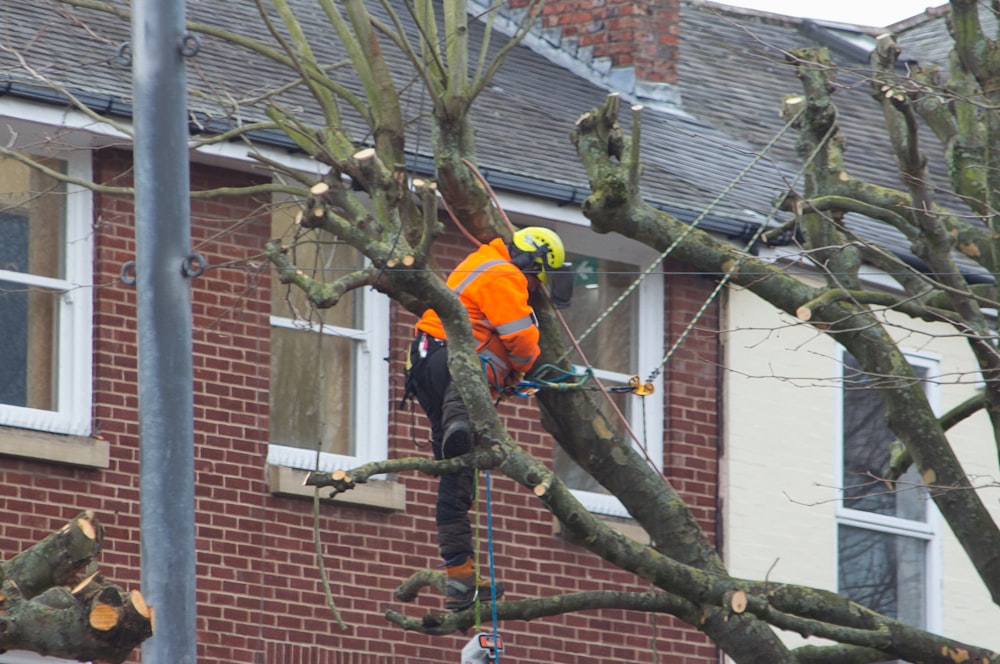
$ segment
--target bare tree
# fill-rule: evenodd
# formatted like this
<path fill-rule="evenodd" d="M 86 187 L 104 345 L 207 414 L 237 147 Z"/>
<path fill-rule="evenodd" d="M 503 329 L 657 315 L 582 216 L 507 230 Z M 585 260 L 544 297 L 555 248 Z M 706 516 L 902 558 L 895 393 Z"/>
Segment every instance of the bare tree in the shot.
<path fill-rule="evenodd" d="M 256 154 L 274 173 L 273 183 L 253 190 L 280 192 L 299 202 L 301 232 L 319 234 L 360 251 L 367 264 L 333 280 L 316 279 L 294 262 L 293 248 L 275 240 L 266 249 L 282 281 L 301 290 L 315 307 L 331 308 L 354 289 L 374 286 L 417 315 L 430 306 L 441 315 L 449 340 L 449 367 L 483 444 L 468 456 L 438 462 L 418 457 L 381 461 L 333 474 L 313 473 L 311 483 L 344 492 L 378 474 L 417 471 L 435 475 L 467 467 L 498 469 L 533 493 L 589 551 L 652 584 L 655 593 L 597 592 L 500 602 L 496 611 L 503 622 L 602 607 L 669 613 L 698 628 L 738 662 L 875 662 L 889 657 L 917 661 L 996 661 L 997 654 L 917 629 L 823 590 L 732 577 L 686 504 L 585 392 L 541 392 L 542 421 L 568 456 L 620 501 L 651 539 L 651 545 L 627 538 L 587 511 L 551 470 L 512 441 L 491 403 L 464 308 L 432 268 L 432 247 L 444 229 L 438 218 L 439 195 L 480 241 L 511 233 L 477 179 L 471 108 L 542 6 L 534 2 L 517 36 L 471 50 L 468 12 L 463 0 L 368 5 L 362 0 L 319 0 L 307 16 L 288 0 L 259 1 L 259 22 L 238 32 L 192 21 L 190 30 L 216 45 L 265 64 L 283 80 L 253 99 L 232 99 L 221 84 L 213 103 L 229 111 L 234 123 L 224 131 L 207 125 L 201 142 L 244 140 L 252 149 L 254 131 L 279 130 L 324 168 L 320 181 Z M 900 191 L 859 181 L 842 169 L 840 134 L 829 82 L 836 70 L 819 50 L 793 54 L 804 90 L 785 99 L 785 113 L 800 131 L 800 152 L 809 156 L 806 187 L 785 199 L 793 230 L 814 263 L 830 275 L 824 286 L 813 286 L 775 264 L 762 262 L 647 205 L 642 199 L 640 141 L 622 130 L 618 96 L 581 116 L 572 137 L 594 192 L 582 206 L 596 233 L 619 233 L 663 252 L 683 236 L 672 257 L 750 289 L 767 302 L 830 335 L 850 352 L 863 376 L 878 376 L 889 428 L 904 450 L 884 472 L 898 478 L 913 462 L 924 479 L 952 488 L 971 488 L 946 436 L 949 420 L 935 417 L 912 369 L 873 309 L 887 307 L 921 320 L 946 322 L 967 339 L 987 379 L 985 397 L 967 407 L 1000 412 L 997 345 L 986 310 L 997 305 L 993 286 L 970 286 L 961 277 L 953 256 L 956 247 L 995 275 L 995 178 L 989 146 L 999 145 L 994 61 L 986 56 L 997 45 L 982 35 L 973 0 L 953 0 L 957 58 L 950 80 L 941 83 L 924 70 L 904 79 L 893 73 L 894 43 L 885 37 L 878 52 L 874 96 L 882 106 L 908 189 Z M 1000 591 L 1000 533 L 974 490 L 935 492 L 934 499 L 996 600 Z M 922 117 L 950 149 L 953 188 L 972 211 L 971 218 L 935 203 L 916 129 Z M 414 85 L 424 91 L 433 135 L 434 178 L 411 179 L 406 161 L 412 153 L 404 101 Z M 928 269 L 919 273 L 842 224 L 846 213 L 868 216 L 902 231 Z M 415 618 L 391 612 L 386 617 L 406 629 L 441 635 L 473 626 L 473 611 Z M 551 309 L 542 302 L 543 360 L 556 363 L 567 354 Z M 875 265 L 896 276 L 900 294 L 868 288 L 860 273 L 863 265 Z M 832 639 L 835 645 L 788 649 L 771 627 Z M 312 35 L 332 30 L 348 61 L 323 61 Z M 62 0 L 66 6 L 126 18 L 125 6 L 93 0 Z M 402 600 L 441 580 L 438 573 L 418 572 L 397 590 Z M 404 58 L 413 74 L 404 81 L 395 79 L 388 58 Z M 321 118 L 306 118 L 297 108 L 306 103 L 321 109 Z M 240 121 L 243 110 L 263 106 L 266 116 Z M 346 65 L 353 77 L 338 76 Z M 25 158 L 6 149 L 2 156 Z"/>
<path fill-rule="evenodd" d="M 824 287 L 810 287 L 776 267 L 742 255 L 705 235 L 679 245 L 674 255 L 706 271 L 721 272 L 770 303 L 831 336 L 857 359 L 859 369 L 881 393 L 886 413 L 885 423 L 900 442 L 892 459 L 881 459 L 873 470 L 888 481 L 898 480 L 913 464 L 926 482 L 948 490 L 933 491 L 933 498 L 994 598 L 998 599 L 997 527 L 960 465 L 947 436 L 948 429 L 981 408 L 989 411 L 995 435 L 997 344 L 990 310 L 996 307 L 995 284 L 968 284 L 956 259 L 956 251 L 975 261 L 995 278 L 995 172 L 988 158 L 998 139 L 995 106 L 995 63 L 985 56 L 997 43 L 984 34 L 976 2 L 952 2 L 951 31 L 956 44 L 949 74 L 930 68 L 919 68 L 902 75 L 893 69 L 899 50 L 893 36 L 883 36 L 873 57 L 872 96 L 880 104 L 906 190 L 897 190 L 854 178 L 844 167 L 842 134 L 832 96 L 837 69 L 823 50 L 799 49 L 788 56 L 803 84 L 803 91 L 784 100 L 784 116 L 800 130 L 799 153 L 807 160 L 805 190 L 789 192 L 783 207 L 794 215 L 788 224 L 768 235 L 793 231 L 810 259 L 827 277 Z M 597 231 L 623 233 L 663 250 L 685 231 L 685 226 L 643 204 L 629 161 L 636 161 L 638 147 L 622 135 L 614 100 L 582 117 L 574 137 L 582 159 L 588 165 L 594 194 L 583 207 Z M 965 339 L 982 372 L 986 391 L 939 419 L 933 414 L 916 375 L 876 313 L 887 308 L 919 320 L 944 322 Z M 852 230 L 844 223 L 846 214 L 862 215 L 902 232 L 926 269 L 919 270 Z M 928 169 L 932 156 L 921 146 L 920 124 L 930 127 L 946 149 L 938 164 L 951 175 L 951 195 L 938 204 Z M 875 266 L 895 278 L 899 293 L 869 287 L 861 275 L 862 266 Z M 624 141 L 621 161 L 605 147 Z M 955 208 L 956 197 L 965 207 Z"/>

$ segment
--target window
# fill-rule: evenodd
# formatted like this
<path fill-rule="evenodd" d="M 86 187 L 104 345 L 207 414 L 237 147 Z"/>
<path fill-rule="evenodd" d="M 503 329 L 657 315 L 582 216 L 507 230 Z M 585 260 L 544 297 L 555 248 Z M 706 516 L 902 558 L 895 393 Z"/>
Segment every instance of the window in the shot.
<path fill-rule="evenodd" d="M 656 271 L 644 279 L 639 287 L 631 294 L 582 341 L 581 347 L 594 369 L 594 373 L 606 387 L 627 384 L 632 375 L 638 374 L 643 381 L 659 363 L 663 353 L 663 291 L 662 272 Z M 572 261 L 576 275 L 572 305 L 562 312 L 570 329 L 578 337 L 625 292 L 637 277 L 658 256 L 655 252 L 623 238 L 596 235 L 583 229 L 559 227 L 558 231 L 567 248 L 567 260 Z M 615 394 L 612 398 L 639 440 L 635 447 L 646 446 L 645 454 L 660 468 L 662 463 L 662 381 L 657 378 L 654 397 L 641 397 L 628 394 Z M 616 516 L 629 516 L 619 501 L 611 495 L 556 446 L 553 459 L 554 469 L 586 507 L 593 512 Z M 616 422 L 617 417 L 604 399 L 595 393 L 595 397 L 611 421 Z M 578 364 L 581 360 L 574 355 L 571 360 Z"/>
<path fill-rule="evenodd" d="M 5 350 L 0 356 L 0 424 L 74 435 L 89 435 L 91 412 L 91 284 L 92 280 L 91 197 L 89 192 L 66 184 L 14 160 L 0 160 L 0 283 L 0 335 L 5 341 Z M 84 152 L 68 161 L 46 160 L 51 169 L 89 180 L 89 153 Z"/>
<path fill-rule="evenodd" d="M 838 532 L 838 584 L 840 592 L 861 604 L 886 615 L 922 628 L 935 629 L 938 621 L 933 609 L 937 604 L 937 514 L 915 467 L 911 467 L 892 490 L 880 479 L 889 455 L 889 445 L 895 438 L 886 425 L 884 407 L 873 378 L 862 373 L 855 359 L 845 352 L 843 366 L 842 397 L 842 500 L 837 510 Z M 930 358 L 911 356 L 909 360 L 934 405 L 936 397 L 934 385 L 927 380 L 934 373 L 935 363 Z"/>
<path fill-rule="evenodd" d="M 333 309 L 315 310 L 300 289 L 281 284 L 275 275 L 272 282 L 270 420 L 269 464 L 294 468 L 332 471 L 387 457 L 388 423 L 388 298 L 367 288 L 350 291 Z M 291 256 L 295 264 L 318 280 L 329 281 L 363 267 L 363 257 L 349 246 L 320 230 L 299 231 Z M 286 207 L 278 207 L 272 217 L 272 237 L 283 237 L 291 246 L 295 225 Z"/>

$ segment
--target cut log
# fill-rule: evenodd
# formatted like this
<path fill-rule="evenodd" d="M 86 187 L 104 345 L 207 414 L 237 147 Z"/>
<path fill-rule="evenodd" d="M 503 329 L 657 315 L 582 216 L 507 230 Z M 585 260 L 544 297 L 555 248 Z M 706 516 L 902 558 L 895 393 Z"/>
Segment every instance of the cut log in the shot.
<path fill-rule="evenodd" d="M 117 609 L 107 604 L 97 603 L 91 609 L 89 617 L 89 624 L 95 629 L 101 631 L 108 631 L 115 627 L 119 622 L 119 613 Z"/>
<path fill-rule="evenodd" d="M 152 608 L 148 606 L 148 605 L 140 592 L 136 590 L 129 591 L 129 600 L 136 612 L 141 616 L 148 618 L 152 618 Z"/>
<path fill-rule="evenodd" d="M 744 591 L 735 591 L 730 600 L 730 606 L 734 613 L 741 614 L 747 609 L 747 597 Z"/>
<path fill-rule="evenodd" d="M 72 660 L 111 662 L 124 662 L 138 645 L 152 634 L 152 611 L 137 592 L 127 593 L 110 583 L 97 572 L 94 557 L 100 552 L 104 530 L 91 511 L 79 514 L 48 537 L 6 562 L 8 577 L 3 580 L 0 602 L 4 623 L 0 630 L 0 650 L 27 650 Z"/>

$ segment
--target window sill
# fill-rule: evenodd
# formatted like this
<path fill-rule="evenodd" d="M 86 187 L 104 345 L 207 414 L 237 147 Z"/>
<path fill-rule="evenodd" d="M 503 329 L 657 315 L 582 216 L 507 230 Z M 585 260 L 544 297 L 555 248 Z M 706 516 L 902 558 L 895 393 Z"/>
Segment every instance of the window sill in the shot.
<path fill-rule="evenodd" d="M 0 455 L 9 456 L 96 469 L 105 469 L 110 467 L 110 444 L 103 439 L 47 433 L 9 427 L 0 427 Z"/>
<path fill-rule="evenodd" d="M 338 495 L 335 500 L 328 498 L 329 488 L 321 489 L 320 495 L 323 503 L 335 503 L 387 511 L 402 511 L 405 507 L 406 498 L 405 487 L 401 482 L 385 480 L 375 480 L 357 485 L 354 489 Z M 309 471 L 268 464 L 268 477 L 271 494 L 291 497 L 312 498 L 314 494 L 314 487 L 304 486 L 303 483 Z"/>

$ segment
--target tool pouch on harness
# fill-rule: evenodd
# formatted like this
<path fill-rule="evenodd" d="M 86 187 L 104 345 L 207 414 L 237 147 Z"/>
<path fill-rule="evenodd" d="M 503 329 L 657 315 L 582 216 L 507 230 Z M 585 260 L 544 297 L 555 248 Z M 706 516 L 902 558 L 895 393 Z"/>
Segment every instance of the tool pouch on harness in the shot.
<path fill-rule="evenodd" d="M 415 395 L 414 383 L 417 370 L 421 363 L 434 353 L 445 347 L 445 342 L 435 338 L 425 332 L 420 331 L 407 348 L 404 369 L 404 393 L 399 403 L 399 408 L 404 409 L 407 400 L 412 400 Z"/>
<path fill-rule="evenodd" d="M 553 306 L 557 309 L 569 308 L 572 299 L 575 274 L 570 263 L 566 263 L 558 269 L 551 269 L 546 271 L 548 283 L 550 299 Z"/>

